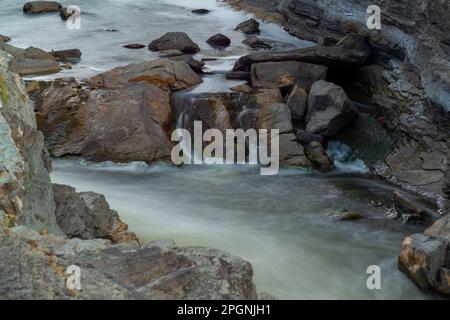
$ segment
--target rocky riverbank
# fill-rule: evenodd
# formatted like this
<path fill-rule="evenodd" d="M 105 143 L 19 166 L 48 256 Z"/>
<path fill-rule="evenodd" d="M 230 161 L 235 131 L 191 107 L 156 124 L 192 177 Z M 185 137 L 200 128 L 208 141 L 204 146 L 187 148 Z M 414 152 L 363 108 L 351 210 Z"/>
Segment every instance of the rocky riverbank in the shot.
<path fill-rule="evenodd" d="M 14 57 L 0 50 L 0 88 L 2 93 L 0 107 L 0 261 L 2 272 L 0 276 L 0 299 L 9 299 L 256 299 L 257 295 L 252 279 L 253 272 L 250 264 L 219 250 L 196 247 L 179 248 L 169 241 L 154 242 L 147 244 L 139 244 L 137 238 L 120 219 L 117 213 L 110 209 L 103 196 L 93 193 L 78 193 L 71 187 L 51 184 L 49 174 L 51 163 L 46 150 L 42 133 L 38 131 L 32 104 L 27 95 L 23 81 L 14 71 Z M 69 275 L 66 271 L 71 264 L 81 267 L 81 291 L 68 289 L 66 282 Z"/>

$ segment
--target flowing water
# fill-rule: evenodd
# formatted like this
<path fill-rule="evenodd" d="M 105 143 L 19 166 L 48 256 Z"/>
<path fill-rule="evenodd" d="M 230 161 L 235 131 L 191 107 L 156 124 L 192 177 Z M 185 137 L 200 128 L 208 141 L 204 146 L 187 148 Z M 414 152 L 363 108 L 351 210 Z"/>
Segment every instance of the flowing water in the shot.
<path fill-rule="evenodd" d="M 258 290 L 284 299 L 313 298 L 365 299 L 369 298 L 386 299 L 427 298 L 396 268 L 396 260 L 402 240 L 406 235 L 420 230 L 387 220 L 383 214 L 390 205 L 394 187 L 376 181 L 367 176 L 364 163 L 348 156 L 349 149 L 337 143 L 328 151 L 336 157 L 336 167 L 341 170 L 327 175 L 296 169 L 283 168 L 278 176 L 260 176 L 258 168 L 246 166 L 185 166 L 180 168 L 166 164 L 146 165 L 139 163 L 122 165 L 106 163 L 94 164 L 76 160 L 57 160 L 54 164 L 53 181 L 75 186 L 79 191 L 94 191 L 105 194 L 113 209 L 117 210 L 133 231 L 143 240 L 172 239 L 179 245 L 198 245 L 220 248 L 251 262 L 255 272 L 255 280 Z M 185 31 L 203 49 L 196 58 L 211 57 L 219 59 L 207 62 L 207 69 L 211 74 L 205 76 L 202 84 L 180 95 L 178 105 L 184 106 L 198 93 L 225 91 L 240 82 L 224 80 L 224 73 L 229 70 L 238 57 L 250 51 L 241 43 L 243 35 L 231 29 L 249 16 L 219 5 L 213 0 L 81 0 L 59 1 L 64 5 L 79 5 L 82 13 L 81 30 L 69 30 L 57 14 L 26 16 L 21 11 L 24 0 L 0 0 L 0 33 L 13 37 L 12 45 L 23 47 L 33 46 L 49 50 L 79 48 L 83 53 L 82 60 L 70 70 L 65 70 L 58 74 L 38 78 L 50 79 L 65 76 L 84 78 L 120 65 L 156 59 L 158 55 L 147 50 L 130 50 L 121 47 L 127 43 L 147 43 L 168 31 Z M 276 42 L 276 48 L 306 47 L 312 44 L 292 37 L 273 24 L 263 23 L 261 38 Z M 380 265 L 382 284 L 381 290 L 369 290 L 366 285 L 368 265 Z M 233 44 L 225 50 L 215 50 L 204 42 L 218 31 L 230 37 Z M 341 209 L 360 212 L 366 219 L 350 222 L 340 222 L 330 219 L 329 214 Z M 192 8 L 206 8 L 213 11 L 208 15 L 200 16 L 190 13 Z M 181 115 L 178 127 L 183 127 Z"/>

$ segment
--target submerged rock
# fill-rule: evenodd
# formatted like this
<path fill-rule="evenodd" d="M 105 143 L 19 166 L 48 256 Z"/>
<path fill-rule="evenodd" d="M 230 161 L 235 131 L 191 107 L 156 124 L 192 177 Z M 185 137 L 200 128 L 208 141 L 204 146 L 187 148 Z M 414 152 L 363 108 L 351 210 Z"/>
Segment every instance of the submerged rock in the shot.
<path fill-rule="evenodd" d="M 267 43 L 253 35 L 248 35 L 243 41 L 243 43 L 247 45 L 253 49 L 271 49 L 272 47 L 271 45 Z"/>
<path fill-rule="evenodd" d="M 52 56 L 58 61 L 67 61 L 76 60 L 80 59 L 82 54 L 80 50 L 78 49 L 69 49 L 67 50 L 60 50 L 56 51 L 52 50 L 51 53 Z"/>
<path fill-rule="evenodd" d="M 148 46 L 149 50 L 154 51 L 159 51 L 175 49 L 175 50 L 179 50 L 185 53 L 196 53 L 200 51 L 199 46 L 191 40 L 187 34 L 183 32 L 169 32 L 161 37 L 152 41 Z"/>
<path fill-rule="evenodd" d="M 123 46 L 124 48 L 133 49 L 138 49 L 145 48 L 145 45 L 141 44 L 136 44 L 138 43 L 134 44 L 134 43 L 132 44 L 128 44 Z"/>
<path fill-rule="evenodd" d="M 197 14 L 201 14 L 202 15 L 210 13 L 210 10 L 202 8 L 200 9 L 194 9 L 190 12 Z"/>
<path fill-rule="evenodd" d="M 350 211 L 347 210 L 347 209 L 343 209 L 329 214 L 328 217 L 334 220 L 339 221 L 353 221 L 358 220 L 363 218 L 363 216 L 358 213 Z"/>

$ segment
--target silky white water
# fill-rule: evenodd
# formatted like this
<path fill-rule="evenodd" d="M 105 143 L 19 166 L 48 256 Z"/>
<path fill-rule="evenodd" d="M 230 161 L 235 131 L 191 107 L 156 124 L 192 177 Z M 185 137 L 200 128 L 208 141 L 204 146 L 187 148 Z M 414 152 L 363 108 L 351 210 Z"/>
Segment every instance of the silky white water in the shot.
<path fill-rule="evenodd" d="M 104 194 L 112 206 L 138 235 L 144 241 L 163 239 L 172 239 L 179 245 L 197 245 L 219 248 L 250 261 L 254 268 L 256 285 L 260 292 L 267 292 L 282 299 L 307 299 L 311 298 L 330 299 L 404 299 L 427 298 L 395 266 L 402 238 L 418 230 L 387 219 L 383 214 L 385 209 L 372 205 L 372 201 L 388 206 L 394 188 L 374 181 L 362 176 L 338 174 L 322 175 L 297 169 L 282 169 L 279 175 L 268 177 L 260 176 L 258 168 L 243 166 L 203 166 L 191 165 L 180 168 L 163 163 L 151 166 L 135 163 L 125 165 L 109 164 L 94 164 L 76 160 L 57 160 L 52 175 L 53 182 L 73 185 L 80 191 L 92 190 Z M 369 290 L 366 285 L 366 270 L 369 265 L 380 265 L 382 274 L 382 290 Z M 340 209 L 352 210 L 362 214 L 367 218 L 354 222 L 338 222 L 329 218 L 328 214 Z"/>

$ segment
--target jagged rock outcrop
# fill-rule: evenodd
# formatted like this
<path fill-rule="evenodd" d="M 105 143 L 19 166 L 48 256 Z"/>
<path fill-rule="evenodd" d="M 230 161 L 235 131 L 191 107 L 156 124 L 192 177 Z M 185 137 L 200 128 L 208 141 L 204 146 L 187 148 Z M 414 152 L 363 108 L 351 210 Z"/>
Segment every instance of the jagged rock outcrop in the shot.
<path fill-rule="evenodd" d="M 250 264 L 238 258 L 233 257 L 219 250 L 196 247 L 179 248 L 174 246 L 170 241 L 156 242 L 141 246 L 134 242 L 112 245 L 106 240 L 94 240 L 66 239 L 52 235 L 41 236 L 36 233 L 19 228 L 0 233 L 0 267 L 3 272 L 0 276 L 0 298 L 7 299 L 192 299 L 257 299 L 255 287 L 252 281 L 253 270 Z M 66 288 L 67 268 L 74 265 L 80 267 L 80 291 Z"/>
<path fill-rule="evenodd" d="M 240 58 L 234 70 L 248 71 L 251 64 L 260 62 L 292 60 L 325 64 L 330 67 L 327 80 L 342 86 L 352 101 L 356 102 L 360 116 L 356 117 L 352 139 L 346 139 L 346 143 L 358 151 L 363 160 L 371 164 L 372 170 L 395 183 L 436 199 L 442 198 L 442 191 L 445 169 L 447 164 L 450 100 L 450 42 L 448 32 L 450 28 L 450 5 L 448 1 L 422 0 L 385 1 L 378 3 L 366 0 L 223 0 L 238 8 L 254 12 L 258 17 L 280 23 L 291 33 L 301 38 L 316 41 L 321 45 L 310 48 L 278 53 L 257 53 Z M 348 63 L 339 57 L 344 55 L 336 49 L 341 38 L 351 33 L 364 37 L 372 55 L 359 60 L 360 64 Z M 369 137 L 374 134 L 367 131 L 377 127 L 379 135 L 385 137 L 386 144 L 377 147 L 378 153 L 359 148 L 358 137 Z M 382 30 L 369 30 L 366 26 L 368 6 L 378 4 L 381 8 Z M 312 62 L 310 56 L 302 57 L 311 52 L 317 52 Z M 367 128 L 368 119 L 367 115 L 371 117 L 371 126 Z"/>
<path fill-rule="evenodd" d="M 43 146 L 43 135 L 37 129 L 33 106 L 28 98 L 23 81 L 9 68 L 14 68 L 14 58 L 4 51 L 0 51 L 0 87 L 1 93 L 0 112 L 0 209 L 8 218 L 10 227 L 16 224 L 25 225 L 35 230 L 52 232 L 56 234 L 62 234 L 56 222 L 54 214 L 54 206 L 52 188 L 48 172 L 50 168 L 48 155 Z"/>

